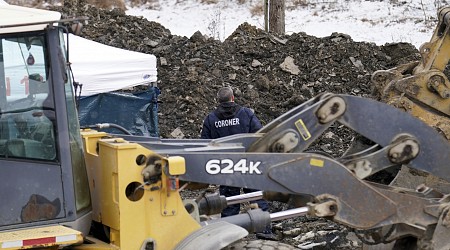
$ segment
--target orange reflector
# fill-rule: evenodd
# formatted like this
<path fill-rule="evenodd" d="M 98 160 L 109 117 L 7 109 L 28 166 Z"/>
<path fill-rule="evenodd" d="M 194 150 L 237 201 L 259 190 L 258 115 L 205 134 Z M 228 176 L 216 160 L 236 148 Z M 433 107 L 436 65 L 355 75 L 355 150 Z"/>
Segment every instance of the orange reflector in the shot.
<path fill-rule="evenodd" d="M 41 244 L 55 243 L 56 241 L 56 237 L 50 237 L 46 238 L 32 239 L 27 240 L 23 240 L 23 246 L 29 246 Z"/>

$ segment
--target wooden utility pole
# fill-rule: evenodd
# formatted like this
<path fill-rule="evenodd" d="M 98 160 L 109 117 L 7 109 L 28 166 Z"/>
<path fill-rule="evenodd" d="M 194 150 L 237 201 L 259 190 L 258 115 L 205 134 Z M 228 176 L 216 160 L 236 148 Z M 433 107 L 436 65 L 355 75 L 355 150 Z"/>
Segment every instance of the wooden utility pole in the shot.
<path fill-rule="evenodd" d="M 263 3 L 264 11 L 264 27 L 266 32 L 269 32 L 269 17 L 268 13 L 269 9 L 269 0 L 263 0 L 264 4 Z"/>
<path fill-rule="evenodd" d="M 280 35 L 284 35 L 285 33 L 285 0 L 268 0 L 269 2 L 269 32 Z"/>

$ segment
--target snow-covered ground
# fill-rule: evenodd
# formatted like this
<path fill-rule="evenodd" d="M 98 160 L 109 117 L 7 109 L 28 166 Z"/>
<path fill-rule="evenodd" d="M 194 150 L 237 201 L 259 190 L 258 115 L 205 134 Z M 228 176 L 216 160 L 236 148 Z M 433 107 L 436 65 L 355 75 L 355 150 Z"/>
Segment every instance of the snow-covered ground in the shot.
<path fill-rule="evenodd" d="M 329 1 L 321 0 L 297 0 L 296 2 L 309 3 L 305 5 L 298 5 L 294 8 L 292 3 L 296 0 L 287 0 L 286 22 L 286 30 L 287 34 L 302 32 L 319 37 L 329 36 L 332 32 L 338 32 L 350 35 L 354 41 L 374 42 L 378 45 L 394 42 L 408 42 L 418 47 L 429 40 L 437 22 L 437 12 L 439 8 L 446 4 L 446 0 L 333 0 Z M 158 4 L 154 4 L 149 8 L 142 7 L 136 8 L 129 7 L 126 13 L 130 15 L 141 16 L 161 24 L 170 30 L 172 34 L 190 37 L 194 32 L 199 31 L 203 34 L 223 40 L 231 34 L 240 24 L 247 22 L 259 28 L 264 29 L 264 18 L 262 10 L 262 0 L 248 0 L 243 4 L 239 4 L 237 0 L 222 0 L 215 4 L 205 4 L 206 0 L 201 1 L 195 0 L 160 0 Z M 252 15 L 253 10 L 259 10 L 259 15 Z"/>

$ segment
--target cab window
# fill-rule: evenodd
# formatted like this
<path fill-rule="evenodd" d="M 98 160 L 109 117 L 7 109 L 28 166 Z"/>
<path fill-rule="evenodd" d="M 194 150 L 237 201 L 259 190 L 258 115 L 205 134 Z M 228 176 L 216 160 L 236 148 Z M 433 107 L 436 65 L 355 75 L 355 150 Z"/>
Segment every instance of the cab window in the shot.
<path fill-rule="evenodd" d="M 49 69 L 45 52 L 46 42 L 44 35 L 35 34 L 30 36 L 1 37 L 0 44 L 0 157 L 11 158 L 25 158 L 45 160 L 56 160 L 55 133 L 56 119 L 49 75 Z"/>

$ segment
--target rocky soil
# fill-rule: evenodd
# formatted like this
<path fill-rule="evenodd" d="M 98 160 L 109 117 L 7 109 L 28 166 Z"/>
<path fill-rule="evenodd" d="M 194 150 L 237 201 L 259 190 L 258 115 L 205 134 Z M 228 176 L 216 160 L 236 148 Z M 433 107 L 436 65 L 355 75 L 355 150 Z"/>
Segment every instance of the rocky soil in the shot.
<path fill-rule="evenodd" d="M 161 90 L 160 119 L 161 136 L 165 138 L 173 137 L 174 130 L 179 128 L 182 133 L 179 137 L 192 138 L 199 138 L 203 117 L 216 106 L 215 97 L 218 87 L 230 85 L 235 91 L 238 104 L 253 108 L 264 125 L 287 111 L 320 93 L 326 92 L 343 93 L 370 97 L 372 92 L 370 78 L 373 71 L 389 68 L 418 58 L 418 50 L 410 44 L 404 43 L 379 46 L 369 43 L 354 42 L 348 35 L 336 33 L 324 38 L 318 38 L 302 33 L 295 33 L 289 36 L 274 37 L 255 27 L 245 23 L 239 26 L 234 33 L 223 42 L 208 38 L 198 32 L 189 38 L 172 35 L 169 30 L 159 24 L 139 17 L 127 16 L 119 10 L 106 11 L 84 5 L 77 13 L 67 10 L 66 13 L 88 16 L 89 20 L 81 36 L 105 44 L 116 47 L 155 55 L 158 59 L 158 86 Z"/>
<path fill-rule="evenodd" d="M 68 1 L 63 7 L 57 9 L 67 16 L 88 16 L 89 20 L 82 34 L 83 37 L 111 46 L 155 55 L 158 59 L 158 86 L 161 90 L 159 121 L 161 138 L 199 138 L 203 119 L 208 112 L 212 111 L 216 103 L 215 97 L 218 89 L 223 86 L 231 86 L 235 91 L 237 103 L 252 108 L 264 125 L 303 102 L 323 92 L 342 93 L 373 98 L 370 76 L 374 71 L 391 68 L 400 64 L 418 59 L 418 51 L 413 45 L 405 43 L 387 44 L 381 47 L 371 43 L 353 41 L 351 37 L 345 34 L 334 33 L 327 37 L 319 38 L 303 33 L 297 33 L 287 36 L 272 36 L 257 28 L 246 23 L 239 26 L 232 35 L 222 42 L 206 37 L 198 32 L 191 37 L 183 37 L 172 35 L 170 31 L 158 23 L 150 22 L 143 18 L 128 16 L 121 10 L 106 11 L 85 5 L 72 6 Z M 273 225 L 281 241 L 303 249 L 361 249 L 361 243 L 348 228 L 322 219 L 303 217 L 291 219 Z M 322 151 L 336 157 L 341 156 L 355 137 L 353 132 L 338 125 L 333 127 L 310 148 Z M 275 212 L 287 208 L 285 204 L 273 202 L 271 210 Z"/>

